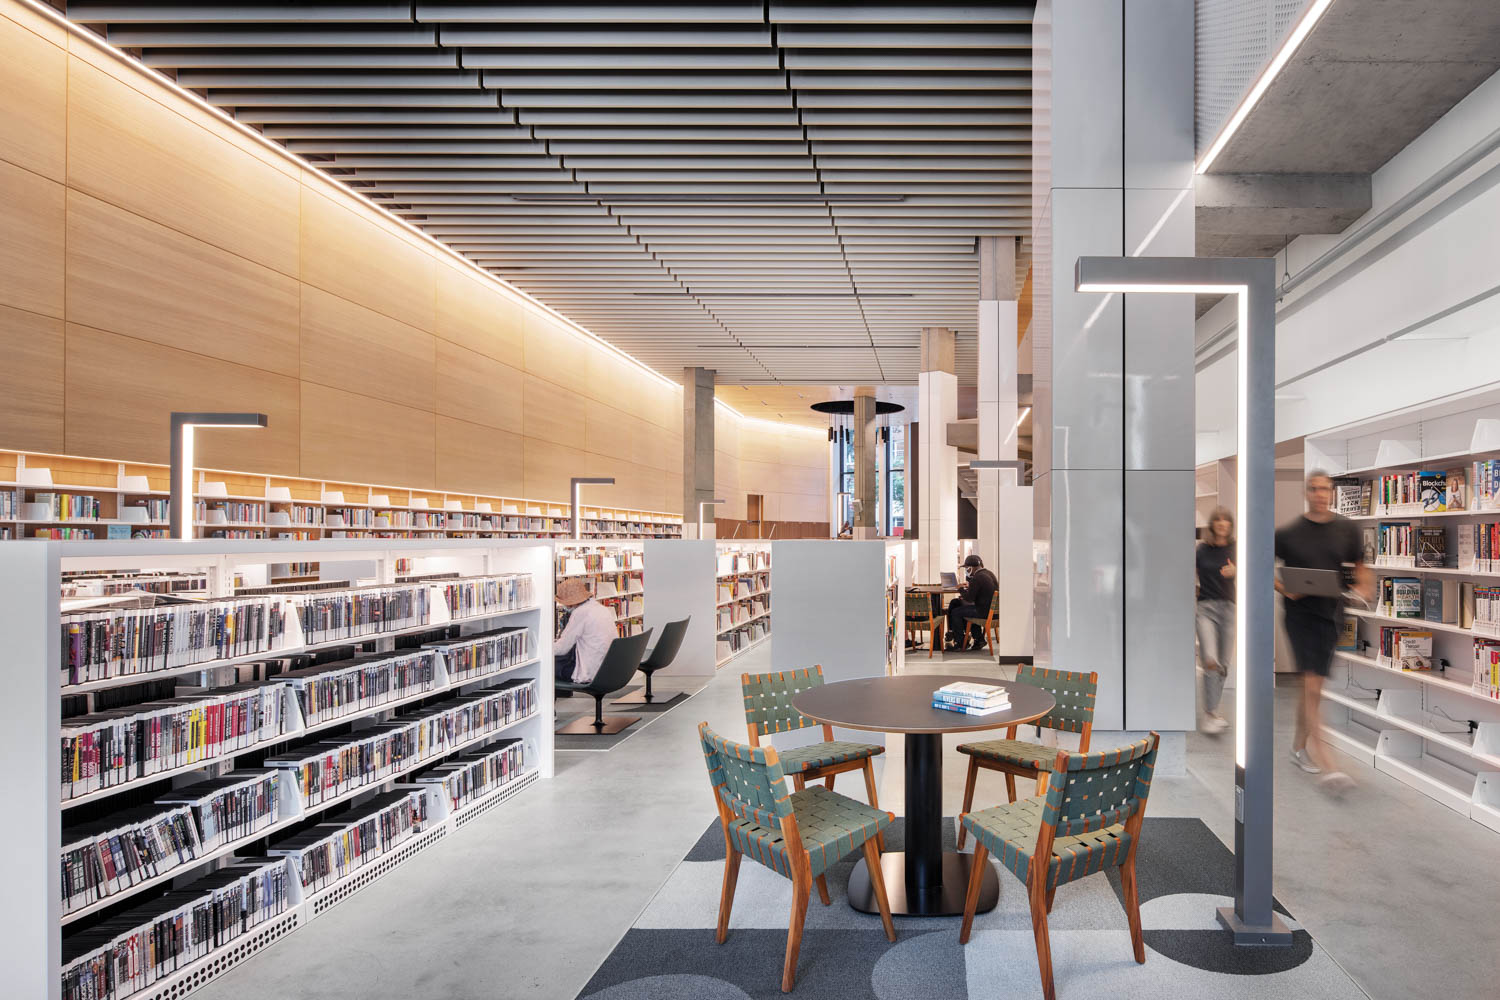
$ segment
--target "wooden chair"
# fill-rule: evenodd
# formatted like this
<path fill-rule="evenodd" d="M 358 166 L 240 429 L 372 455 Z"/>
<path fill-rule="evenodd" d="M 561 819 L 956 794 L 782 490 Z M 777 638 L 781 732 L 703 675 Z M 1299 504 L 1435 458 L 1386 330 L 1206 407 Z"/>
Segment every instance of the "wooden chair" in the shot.
<path fill-rule="evenodd" d="M 932 595 L 921 591 L 909 590 L 905 592 L 905 630 L 908 636 L 925 631 L 928 633 L 928 642 L 929 658 L 932 658 L 934 649 L 941 641 L 939 634 L 941 618 L 934 614 Z"/>
<path fill-rule="evenodd" d="M 825 877 L 826 870 L 856 850 L 863 850 L 887 939 L 893 943 L 896 939 L 875 838 L 895 817 L 818 785 L 786 794 L 783 765 L 775 748 L 738 744 L 718 736 L 703 722 L 698 728 L 725 840 L 726 859 L 715 941 L 725 943 L 741 858 L 745 855 L 793 881 L 793 898 L 781 985 L 783 993 L 793 989 L 800 945 L 812 884 L 818 882 L 822 903 L 829 906 Z"/>
<path fill-rule="evenodd" d="M 825 779 L 826 788 L 833 790 L 836 774 L 859 770 L 863 772 L 870 806 L 879 809 L 871 758 L 884 752 L 882 745 L 834 740 L 832 726 L 817 723 L 802 716 L 791 706 L 792 699 L 801 692 L 824 683 L 821 665 L 810 668 L 753 675 L 741 674 L 750 746 L 758 747 L 762 736 L 821 725 L 824 738 L 822 742 L 780 750 L 780 762 L 799 792 L 809 780 Z M 884 851 L 882 836 L 877 846 Z M 819 892 L 826 898 L 826 889 Z"/>
<path fill-rule="evenodd" d="M 982 623 L 987 652 L 993 655 L 994 651 L 993 645 L 998 642 L 998 625 L 999 595 L 997 591 L 992 598 L 991 605 L 987 613 L 983 618 L 977 617 L 965 617 L 965 644 L 967 644 L 967 630 L 976 623 Z"/>
<path fill-rule="evenodd" d="M 959 817 L 963 828 L 973 832 L 976 843 L 959 942 L 968 943 L 988 856 L 992 854 L 1027 886 L 1044 999 L 1056 1000 L 1047 919 L 1058 886 L 1112 868 L 1119 868 L 1123 897 L 1136 963 L 1145 961 L 1135 861 L 1159 740 L 1157 732 L 1151 732 L 1147 738 L 1125 747 L 1088 754 L 1059 753 L 1053 761 L 1046 794 Z"/>
<path fill-rule="evenodd" d="M 1038 781 L 1037 795 L 1045 791 L 1046 776 L 1060 751 L 1056 748 L 1016 739 L 1018 726 L 1008 727 L 1005 739 L 960 744 L 958 751 L 970 757 L 962 811 L 967 813 L 972 809 L 978 771 L 982 768 L 1004 773 L 1009 802 L 1016 802 L 1015 777 L 1027 777 Z M 1044 689 L 1054 696 L 1056 703 L 1050 713 L 1029 725 L 1080 734 L 1079 754 L 1089 750 L 1098 674 L 1064 671 L 1024 665 L 1018 668 L 1015 681 Z M 965 842 L 965 830 L 960 826 L 958 846 L 961 851 Z"/>

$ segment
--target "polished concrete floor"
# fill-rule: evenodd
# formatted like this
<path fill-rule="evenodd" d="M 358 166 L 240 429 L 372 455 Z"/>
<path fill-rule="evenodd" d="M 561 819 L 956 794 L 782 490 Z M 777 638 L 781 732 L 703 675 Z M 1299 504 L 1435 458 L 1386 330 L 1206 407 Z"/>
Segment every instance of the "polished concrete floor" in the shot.
<path fill-rule="evenodd" d="M 203 1000 L 237 1000 L 242 997 L 477 1000 L 574 998 L 715 816 L 694 729 L 701 720 L 733 739 L 745 734 L 738 673 L 770 668 L 770 649 L 762 646 L 720 673 L 707 688 L 609 753 L 559 753 L 556 777 L 477 820 L 194 995 Z M 1347 766 L 1361 786 L 1340 800 L 1328 797 L 1282 753 L 1277 754 L 1276 890 L 1285 905 L 1372 998 L 1491 998 L 1500 979 L 1500 844 L 1496 835 L 1407 787 L 1350 760 Z M 1149 814 L 1200 817 L 1226 842 L 1232 842 L 1232 737 L 1189 737 L 1188 775 L 1154 782 Z M 1009 674 L 984 657 L 908 658 L 911 671 Z M 895 737 L 882 761 L 881 805 L 902 812 L 902 745 Z M 957 753 L 949 753 L 944 774 L 945 810 L 958 813 L 964 774 Z M 1278 739 L 1284 749 L 1289 740 L 1295 688 L 1278 691 Z M 1004 795 L 1000 777 L 984 775 L 976 799 L 981 806 Z M 858 782 L 839 790 L 857 795 Z"/>

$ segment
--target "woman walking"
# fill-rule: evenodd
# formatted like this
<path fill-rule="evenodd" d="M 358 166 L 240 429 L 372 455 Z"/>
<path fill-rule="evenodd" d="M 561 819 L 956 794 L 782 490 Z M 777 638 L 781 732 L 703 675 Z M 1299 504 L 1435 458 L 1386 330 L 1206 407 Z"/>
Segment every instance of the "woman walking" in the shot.
<path fill-rule="evenodd" d="M 1199 650 L 1204 718 L 1203 730 L 1212 733 L 1222 733 L 1229 725 L 1218 709 L 1224 686 L 1234 660 L 1235 640 L 1235 547 L 1233 515 L 1224 507 L 1216 507 L 1211 513 L 1206 534 L 1196 551 L 1197 582 L 1196 627 Z"/>

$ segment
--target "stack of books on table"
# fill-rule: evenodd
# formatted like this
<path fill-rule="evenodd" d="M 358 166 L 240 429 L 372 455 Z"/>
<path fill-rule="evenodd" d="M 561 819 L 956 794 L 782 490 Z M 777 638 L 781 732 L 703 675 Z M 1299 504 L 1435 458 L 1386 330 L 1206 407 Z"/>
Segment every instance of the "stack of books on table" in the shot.
<path fill-rule="evenodd" d="M 1003 686 L 962 682 L 951 683 L 933 691 L 932 704 L 934 708 L 971 715 L 988 715 L 1010 709 L 1009 695 Z"/>

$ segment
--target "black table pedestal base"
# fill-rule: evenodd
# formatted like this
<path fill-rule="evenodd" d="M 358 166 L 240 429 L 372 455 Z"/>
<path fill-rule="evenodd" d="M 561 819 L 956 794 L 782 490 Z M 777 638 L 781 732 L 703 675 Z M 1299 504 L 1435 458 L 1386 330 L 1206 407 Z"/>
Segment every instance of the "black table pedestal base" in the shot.
<path fill-rule="evenodd" d="M 941 883 L 923 893 L 909 892 L 905 878 L 906 860 L 904 852 L 887 852 L 881 856 L 883 877 L 892 914 L 906 916 L 956 916 L 964 913 L 964 900 L 973 864 L 973 855 L 965 853 L 944 853 L 941 857 Z M 879 910 L 865 862 L 862 858 L 851 873 L 848 890 L 850 905 L 861 912 L 876 914 Z M 988 912 L 997 906 L 999 889 L 997 876 L 992 866 L 986 862 L 976 913 Z"/>

